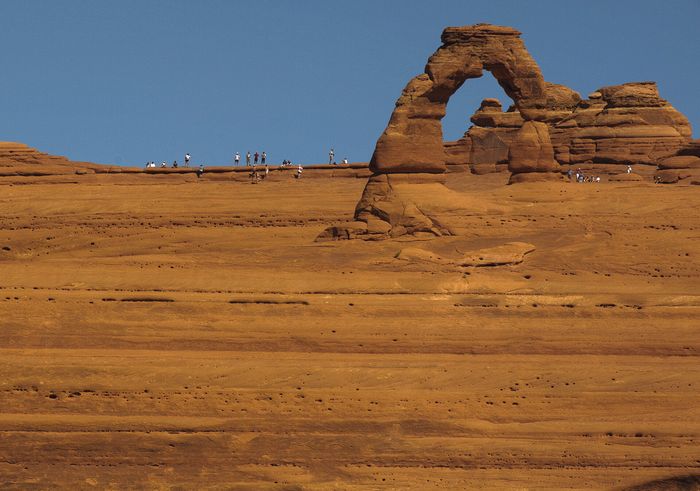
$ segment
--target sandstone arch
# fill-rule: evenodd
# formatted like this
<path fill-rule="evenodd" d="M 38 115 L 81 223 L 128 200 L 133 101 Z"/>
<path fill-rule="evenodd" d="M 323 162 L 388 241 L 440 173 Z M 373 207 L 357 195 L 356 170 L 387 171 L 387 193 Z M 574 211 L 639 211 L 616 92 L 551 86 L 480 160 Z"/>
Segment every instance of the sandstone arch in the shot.
<path fill-rule="evenodd" d="M 537 64 L 528 52 L 520 38 L 521 33 L 513 28 L 486 24 L 478 24 L 473 26 L 449 27 L 443 31 L 441 39 L 443 44 L 429 59 L 424 73 L 415 77 L 407 84 L 398 100 L 387 127 L 378 140 L 370 164 L 371 171 L 378 174 L 407 173 L 442 173 L 446 170 L 441 121 L 445 114 L 448 100 L 468 79 L 481 77 L 484 69 L 490 71 L 507 94 L 515 103 L 525 121 L 539 121 L 547 119 L 547 86 Z"/>
<path fill-rule="evenodd" d="M 370 164 L 371 176 L 355 209 L 354 222 L 345 226 L 330 227 L 319 236 L 319 240 L 360 237 L 375 239 L 405 235 L 424 236 L 452 235 L 453 231 L 444 217 L 458 209 L 470 209 L 478 205 L 443 185 L 447 159 L 441 125 L 450 98 L 468 79 L 482 77 L 484 69 L 490 72 L 514 103 L 517 114 L 503 114 L 491 99 L 480 111 L 479 119 L 489 119 L 488 127 L 498 127 L 507 119 L 515 131 L 509 136 L 507 160 L 511 183 L 562 179 L 562 163 L 570 165 L 584 163 L 642 163 L 655 165 L 655 160 L 671 156 L 689 141 L 691 133 L 687 119 L 659 97 L 656 86 L 653 82 L 631 83 L 603 88 L 583 101 L 577 92 L 563 85 L 545 82 L 538 66 L 526 49 L 518 31 L 509 27 L 478 24 L 471 26 L 445 28 L 442 34 L 442 45 L 429 59 L 424 72 L 410 80 L 399 98 L 386 128 L 378 140 Z M 663 165 L 681 165 L 680 161 L 674 160 Z"/>

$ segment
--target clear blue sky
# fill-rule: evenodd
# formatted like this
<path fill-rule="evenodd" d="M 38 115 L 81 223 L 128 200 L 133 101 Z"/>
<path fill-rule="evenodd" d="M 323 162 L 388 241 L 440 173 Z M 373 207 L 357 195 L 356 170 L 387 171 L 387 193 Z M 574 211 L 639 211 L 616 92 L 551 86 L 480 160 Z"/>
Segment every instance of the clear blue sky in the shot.
<path fill-rule="evenodd" d="M 141 166 L 147 160 L 179 160 L 189 150 L 195 163 L 229 164 L 234 151 L 266 151 L 274 164 L 285 158 L 307 163 L 325 161 L 329 146 L 335 146 L 337 159 L 368 160 L 405 83 L 422 70 L 428 57 L 438 46 L 443 27 L 487 22 L 517 27 L 548 81 L 566 84 L 585 95 L 599 87 L 631 81 L 656 80 L 663 96 L 690 118 L 696 138 L 700 124 L 700 0 L 475 1 L 289 0 L 118 0 L 0 0 L 2 63 L 0 82 L 0 140 L 21 141 L 42 150 L 80 160 Z M 446 139 L 457 138 L 468 128 L 468 118 L 483 97 L 495 97 L 510 102 L 489 73 L 480 79 L 468 81 L 451 100 L 444 123 Z"/>

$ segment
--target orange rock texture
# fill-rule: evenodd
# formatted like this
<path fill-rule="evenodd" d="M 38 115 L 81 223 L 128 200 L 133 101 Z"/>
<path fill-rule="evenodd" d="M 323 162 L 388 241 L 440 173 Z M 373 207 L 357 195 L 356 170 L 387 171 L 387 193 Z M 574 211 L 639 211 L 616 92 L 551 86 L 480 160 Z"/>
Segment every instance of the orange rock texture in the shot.
<path fill-rule="evenodd" d="M 273 169 L 265 180 L 253 185 L 242 172 L 207 172 L 199 179 L 192 174 L 108 173 L 0 176 L 0 482 L 5 489 L 89 489 L 400 490 L 623 489 L 651 482 L 645 489 L 687 489 L 700 471 L 700 338 L 697 321 L 700 305 L 699 195 L 695 187 L 654 185 L 651 181 L 580 185 L 556 181 L 507 186 L 506 174 L 445 173 L 439 181 L 413 182 L 396 173 L 374 184 L 415 204 L 430 224 L 413 209 L 375 205 L 417 233 L 378 240 L 314 241 L 324 229 L 350 219 L 370 172 L 365 168 L 318 168 L 295 180 L 292 172 Z"/>
<path fill-rule="evenodd" d="M 556 161 L 565 166 L 603 174 L 618 174 L 628 165 L 647 166 L 647 173 L 652 173 L 659 161 L 673 155 L 690 142 L 692 131 L 687 118 L 659 96 L 656 84 L 652 82 L 643 82 L 604 87 L 593 93 L 584 101 L 571 96 L 555 111 L 553 105 L 547 123 Z M 449 164 L 470 164 L 474 173 L 503 170 L 495 166 L 508 162 L 508 153 L 518 129 L 525 123 L 515 107 L 503 113 L 498 99 L 486 99 L 471 119 L 473 125 L 459 141 L 445 143 Z"/>
<path fill-rule="evenodd" d="M 686 181 L 695 184 L 700 184 L 700 140 L 693 140 L 678 150 L 674 156 L 663 159 L 658 162 L 658 171 L 655 176 L 655 180 L 660 183 L 674 183 Z"/>
<path fill-rule="evenodd" d="M 700 482 L 700 227 L 698 181 L 700 147 L 684 117 L 659 97 L 655 84 L 639 83 L 603 88 L 584 101 L 569 88 L 545 82 L 514 28 L 480 25 L 445 29 L 440 48 L 405 89 L 368 165 L 308 166 L 299 180 L 292 169 L 271 168 L 265 180 L 250 179 L 249 169 L 209 168 L 198 178 L 192 169 L 134 169 L 69 161 L 14 143 L 0 143 L 0 484 L 7 489 L 458 490 L 548 489 L 696 490 Z M 472 119 L 474 125 L 460 142 L 443 145 L 440 121 L 451 93 L 484 70 L 490 70 L 516 105 L 504 112 L 498 100 L 485 100 Z M 567 166 L 611 167 L 601 183 L 577 184 L 560 179 Z"/>
<path fill-rule="evenodd" d="M 95 172 L 95 170 L 106 170 L 106 167 L 89 163 L 74 162 L 64 157 L 56 156 L 41 152 L 22 143 L 10 142 L 0 142 L 0 176 L 43 176 L 66 174 L 72 174 L 78 172 Z"/>

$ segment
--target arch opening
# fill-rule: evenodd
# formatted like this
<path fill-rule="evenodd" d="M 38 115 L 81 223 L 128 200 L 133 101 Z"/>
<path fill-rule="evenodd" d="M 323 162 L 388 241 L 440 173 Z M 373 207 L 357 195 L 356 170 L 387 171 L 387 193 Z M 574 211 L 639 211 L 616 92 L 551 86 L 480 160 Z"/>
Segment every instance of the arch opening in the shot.
<path fill-rule="evenodd" d="M 484 99 L 499 99 L 504 112 L 515 103 L 506 93 L 492 74 L 488 70 L 484 70 L 484 76 L 466 80 L 462 85 L 450 98 L 446 107 L 446 115 L 442 118 L 443 141 L 452 141 L 460 139 L 473 124 L 470 119 L 479 109 Z"/>
<path fill-rule="evenodd" d="M 442 120 L 446 114 L 446 106 L 453 95 L 457 93 L 465 82 L 483 77 L 483 71 L 487 69 L 503 89 L 516 103 L 523 118 L 527 120 L 539 120 L 546 105 L 545 83 L 537 65 L 524 47 L 518 31 L 505 27 L 481 24 L 473 26 L 448 28 L 443 31 L 442 45 L 429 59 L 424 73 L 415 77 L 407 84 L 398 100 L 386 129 L 377 142 L 370 164 L 370 169 L 376 173 L 445 173 L 447 162 L 444 148 Z"/>
<path fill-rule="evenodd" d="M 522 119 L 515 106 L 515 102 L 508 95 L 491 72 L 485 69 L 482 77 L 467 80 L 451 97 L 446 108 L 446 115 L 443 119 L 443 143 L 447 165 L 472 165 L 471 170 L 481 173 L 505 170 L 508 158 L 509 147 L 522 123 Z M 474 165 L 480 166 L 477 170 Z"/>

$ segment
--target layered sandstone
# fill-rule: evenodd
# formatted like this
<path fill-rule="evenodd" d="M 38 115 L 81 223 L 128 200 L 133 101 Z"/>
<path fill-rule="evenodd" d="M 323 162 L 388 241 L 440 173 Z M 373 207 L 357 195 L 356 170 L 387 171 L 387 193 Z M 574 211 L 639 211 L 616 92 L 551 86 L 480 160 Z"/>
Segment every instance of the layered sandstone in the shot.
<path fill-rule="evenodd" d="M 615 174 L 621 172 L 621 166 L 634 165 L 646 165 L 650 174 L 659 161 L 673 155 L 687 144 L 692 132 L 687 118 L 659 96 L 657 85 L 652 82 L 638 82 L 600 88 L 584 101 L 574 92 L 564 86 L 548 83 L 548 117 L 544 120 L 548 123 L 555 159 L 561 164 L 599 173 Z M 515 140 L 516 132 L 525 122 L 514 107 L 503 113 L 498 99 L 485 99 L 471 119 L 472 125 L 461 140 L 444 143 L 450 164 L 470 165 L 474 173 L 502 170 L 502 165 L 508 161 L 508 153 Z"/>
<path fill-rule="evenodd" d="M 483 100 L 479 108 L 470 119 L 472 125 L 461 139 L 453 142 L 445 142 L 446 161 L 448 165 L 470 165 L 472 173 L 479 174 L 506 170 L 510 148 L 524 122 L 519 112 L 513 106 L 504 113 L 500 101 L 494 98 L 488 98 Z"/>
<path fill-rule="evenodd" d="M 426 240 L 413 237 L 371 242 L 345 241 L 314 243 L 312 239 L 328 225 L 350 219 L 364 180 L 320 169 L 295 180 L 289 171 L 274 172 L 257 185 L 208 172 L 200 179 L 184 174 L 96 174 L 49 184 L 42 177 L 0 177 L 0 320 L 0 487 L 4 489 L 85 489 L 399 490 L 418 491 L 533 489 L 573 491 L 625 489 L 645 482 L 697 473 L 700 450 L 700 338 L 697 325 L 700 306 L 700 194 L 693 188 L 642 184 L 505 186 L 503 176 L 444 173 L 445 184 L 402 182 L 407 176 L 387 174 L 393 190 L 432 217 L 431 205 L 455 234 Z"/>
<path fill-rule="evenodd" d="M 692 131 L 688 119 L 660 96 L 655 82 L 637 82 L 601 88 L 579 103 L 570 116 L 553 126 L 550 131 L 557 160 L 563 164 L 579 165 L 584 163 L 616 165 L 644 165 L 655 166 L 658 160 L 672 155 L 691 138 Z"/>
<path fill-rule="evenodd" d="M 554 176 L 560 177 L 560 165 L 554 160 L 554 152 L 547 125 L 543 122 L 533 121 L 526 121 L 518 132 L 509 150 L 508 168 L 511 173 L 510 183 L 519 182 L 549 180 Z"/>
<path fill-rule="evenodd" d="M 700 140 L 694 140 L 678 150 L 674 156 L 663 159 L 658 162 L 658 169 L 654 177 L 657 182 L 667 184 L 682 182 L 700 183 Z"/>
<path fill-rule="evenodd" d="M 0 176 L 35 176 L 56 175 L 93 172 L 103 170 L 105 166 L 83 162 L 75 162 L 61 156 L 56 156 L 41 152 L 22 143 L 10 142 L 0 142 Z"/>

